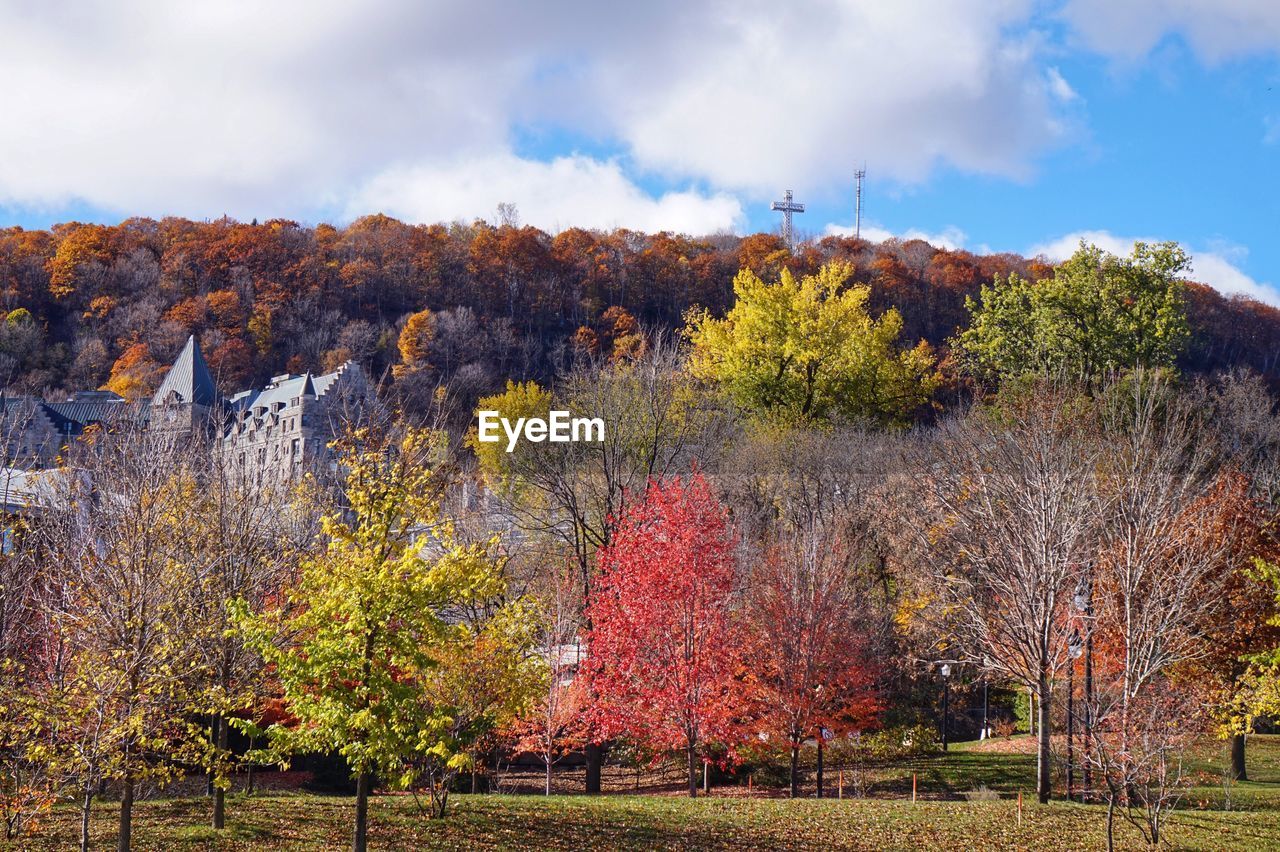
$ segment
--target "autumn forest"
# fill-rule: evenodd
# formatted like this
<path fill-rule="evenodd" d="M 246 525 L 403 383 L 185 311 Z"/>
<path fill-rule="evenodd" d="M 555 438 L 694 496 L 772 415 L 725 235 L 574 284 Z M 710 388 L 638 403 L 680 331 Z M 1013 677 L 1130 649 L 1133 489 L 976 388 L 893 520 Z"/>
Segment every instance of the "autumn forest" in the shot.
<path fill-rule="evenodd" d="M 12 319 L 0 332 L 0 366 L 9 389 L 37 392 L 104 387 L 134 399 L 152 392 L 188 335 L 197 334 L 221 388 L 245 388 L 281 372 L 322 372 L 352 358 L 377 377 L 389 377 L 400 356 L 396 346 L 407 316 L 425 309 L 433 313 L 428 370 L 403 383 L 411 406 L 439 384 L 449 389 L 461 426 L 479 396 L 500 388 L 507 379 L 546 381 L 563 374 L 584 354 L 609 356 L 638 331 L 678 328 L 692 305 L 720 314 L 732 303 L 732 280 L 740 268 L 769 277 L 783 268 L 809 274 L 831 260 L 852 263 L 852 281 L 870 285 L 869 309 L 874 315 L 895 307 L 902 315 L 902 341 L 924 340 L 939 351 L 947 380 L 938 391 L 942 400 L 955 392 L 960 377 L 945 358 L 949 338 L 969 320 L 964 299 L 977 295 L 980 284 L 1011 272 L 1038 279 L 1049 271 L 1043 260 L 935 248 L 919 240 L 876 243 L 830 236 L 790 250 L 776 234 L 692 238 L 621 230 L 608 233 L 571 229 L 553 235 L 512 224 L 410 225 L 376 214 L 339 228 L 282 221 L 256 222 L 129 219 L 116 226 L 70 223 L 43 230 L 0 230 L 1 307 Z M 1243 366 L 1270 377 L 1280 352 L 1280 310 L 1194 284 L 1187 288 L 1187 312 L 1192 334 L 1178 364 L 1193 373 Z"/>

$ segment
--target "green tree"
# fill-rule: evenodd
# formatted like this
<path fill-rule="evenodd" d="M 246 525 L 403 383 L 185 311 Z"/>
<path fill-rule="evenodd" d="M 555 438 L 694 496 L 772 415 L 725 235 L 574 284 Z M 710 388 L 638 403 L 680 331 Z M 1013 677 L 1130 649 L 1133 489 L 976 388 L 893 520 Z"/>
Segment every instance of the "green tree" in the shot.
<path fill-rule="evenodd" d="M 1219 717 L 1222 724 L 1221 733 L 1237 737 L 1254 732 L 1255 721 L 1280 718 L 1280 647 L 1273 647 L 1260 652 L 1242 655 L 1241 661 L 1247 665 L 1245 672 L 1237 680 L 1231 697 L 1219 710 Z M 1268 627 L 1280 627 L 1280 563 L 1261 557 L 1255 557 L 1251 569 L 1245 572 L 1249 578 L 1275 588 L 1275 597 L 1270 612 L 1265 614 L 1264 621 Z M 1243 755 L 1239 767 L 1243 770 Z"/>
<path fill-rule="evenodd" d="M 359 852 L 366 846 L 368 796 L 375 773 L 396 787 L 412 787 L 426 768 L 433 791 L 469 762 L 468 743 L 495 723 L 494 715 L 518 704 L 536 679 L 524 663 L 532 640 L 520 600 L 504 602 L 505 584 L 488 542 L 460 544 L 439 505 L 445 478 L 441 461 L 442 436 L 428 430 L 407 430 L 398 438 L 383 441 L 368 430 L 356 430 L 336 444 L 345 478 L 344 504 L 322 519 L 324 548 L 301 563 L 299 579 L 279 608 L 254 615 L 241 605 L 238 618 L 253 645 L 276 672 L 295 725 L 273 725 L 268 731 L 271 753 L 278 757 L 300 751 L 336 751 L 346 759 L 358 783 L 353 848 Z M 486 674 L 484 702 L 461 685 Z M 295 638 L 283 646 L 276 641 L 282 632 Z M 442 799 L 433 815 L 444 813 Z"/>
<path fill-rule="evenodd" d="M 1176 243 L 1136 244 L 1130 257 L 1121 258 L 1082 242 L 1075 254 L 1055 270 L 1054 277 L 1033 282 L 1013 274 L 983 286 L 978 300 L 966 299 L 972 322 L 952 341 L 964 370 L 979 378 L 994 381 L 1036 373 L 1061 373 L 1090 383 L 1109 373 L 1138 367 L 1171 368 L 1190 335 L 1184 302 L 1184 282 L 1177 276 L 1188 267 L 1189 257 Z"/>
<path fill-rule="evenodd" d="M 854 268 L 846 263 L 830 263 L 816 273 L 798 278 L 785 268 L 777 281 L 767 283 L 747 268 L 739 272 L 734 281 L 736 303 L 723 320 L 703 311 L 689 314 L 686 333 L 693 346 L 690 368 L 696 376 L 716 382 L 733 401 L 745 408 L 785 419 L 824 420 L 841 417 L 899 424 L 908 420 L 912 412 L 927 402 L 938 384 L 934 356 L 925 342 L 909 350 L 897 347 L 903 320 L 894 308 L 873 320 L 866 308 L 871 289 L 864 285 L 847 285 Z"/>

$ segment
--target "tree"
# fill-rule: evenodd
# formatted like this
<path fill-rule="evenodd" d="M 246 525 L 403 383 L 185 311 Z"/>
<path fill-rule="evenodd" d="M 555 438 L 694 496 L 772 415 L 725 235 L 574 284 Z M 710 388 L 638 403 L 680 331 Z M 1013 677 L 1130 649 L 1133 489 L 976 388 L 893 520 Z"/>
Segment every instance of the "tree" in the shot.
<path fill-rule="evenodd" d="M 226 793 L 238 761 L 227 745 L 231 717 L 251 718 L 256 705 L 268 696 L 268 672 L 261 654 L 247 644 L 243 632 L 236 629 L 232 601 L 256 611 L 265 607 L 287 586 L 299 557 L 314 540 L 315 522 L 303 517 L 316 508 L 305 500 L 306 491 L 291 495 L 282 489 L 257 487 L 242 472 L 236 473 L 210 448 L 206 448 L 200 468 L 201 487 L 196 495 L 188 573 L 189 584 L 186 628 L 192 652 L 201 663 L 201 676 L 192 694 L 192 711 L 211 719 L 208 745 L 202 762 L 209 773 L 213 796 L 212 828 L 221 829 L 225 827 Z"/>
<path fill-rule="evenodd" d="M 862 728 L 879 707 L 875 690 L 876 668 L 870 659 L 876 628 L 870 606 L 871 588 L 863 568 L 865 538 L 858 540 L 858 530 L 833 524 L 794 530 L 767 550 L 761 563 L 752 573 L 748 601 L 749 634 L 747 642 L 754 702 L 765 726 L 783 737 L 791 746 L 790 793 L 793 798 L 799 794 L 798 753 L 808 735 L 822 735 L 823 729 Z"/>
<path fill-rule="evenodd" d="M 434 315 L 429 309 L 412 314 L 407 318 L 398 338 L 398 345 L 401 361 L 395 368 L 396 377 L 428 368 L 431 344 L 435 334 Z"/>
<path fill-rule="evenodd" d="M 1222 470 L 1223 460 L 1203 410 L 1192 395 L 1181 393 L 1159 376 L 1141 371 L 1104 389 L 1099 409 L 1105 450 L 1099 461 L 1098 502 L 1105 508 L 1096 558 L 1085 580 L 1091 624 L 1086 625 L 1095 644 L 1107 649 L 1112 664 L 1094 668 L 1098 673 L 1088 711 L 1099 734 L 1110 726 L 1119 737 L 1113 749 L 1121 763 L 1111 771 L 1128 778 L 1135 737 L 1151 740 L 1146 724 L 1162 724 L 1159 714 L 1139 716 L 1134 708 L 1154 691 L 1167 689 L 1165 681 L 1192 663 L 1204 661 L 1214 653 L 1207 635 L 1222 618 L 1239 617 L 1226 609 L 1236 572 L 1249 557 L 1244 548 L 1254 541 L 1247 485 L 1243 477 Z"/>
<path fill-rule="evenodd" d="M 6 697 L 0 703 L 0 815 L 6 842 L 33 834 L 60 791 L 60 776 L 43 757 L 48 718 L 43 712 L 45 704 L 41 681 L 49 618 L 48 582 L 41 568 L 38 537 L 26 520 L 12 515 L 7 522 L 0 551 L 0 693 Z M 38 410 L 11 405 L 1 426 L 0 453 L 3 457 L 0 486 L 9 498 L 26 483 L 34 482 L 39 475 L 23 468 L 28 462 L 18 455 L 18 447 Z"/>
<path fill-rule="evenodd" d="M 1051 791 L 1050 738 L 1053 677 L 1067 659 L 1070 625 L 1067 617 L 1073 594 L 1097 542 L 1098 518 L 1094 478 L 1099 458 L 1097 431 L 1088 403 L 1079 398 L 1076 388 L 1043 383 L 1005 395 L 995 408 L 973 410 L 966 418 L 948 423 L 928 467 L 919 478 L 925 489 L 920 518 L 912 518 L 932 583 L 930 591 L 940 628 L 972 661 L 1033 691 L 1039 703 L 1037 791 L 1040 802 L 1047 802 Z"/>
<path fill-rule="evenodd" d="M 238 616 L 252 646 L 274 670 L 296 725 L 275 724 L 267 731 L 274 753 L 335 750 L 347 760 L 358 783 L 352 849 L 366 849 L 368 797 L 375 772 L 397 786 L 411 786 L 426 766 L 439 816 L 445 807 L 440 785 L 468 762 L 467 743 L 488 723 L 490 708 L 524 689 L 522 622 L 519 600 L 501 603 L 506 587 L 487 545 L 456 543 L 451 522 L 440 513 L 440 495 L 446 481 L 439 434 L 413 428 L 387 440 L 368 428 L 355 428 L 338 443 L 339 464 L 344 473 L 343 502 L 323 518 L 324 550 L 302 562 L 297 583 L 287 591 L 286 605 L 254 614 L 242 602 Z M 460 609 L 483 615 L 475 621 L 447 617 Z M 294 639 L 282 647 L 275 641 L 282 631 Z"/>
<path fill-rule="evenodd" d="M 983 286 L 979 300 L 966 299 L 972 322 L 952 341 L 962 364 L 972 374 L 991 381 L 1034 373 L 1065 374 L 1090 384 L 1110 373 L 1139 367 L 1171 368 L 1189 338 L 1183 283 L 1177 276 L 1189 266 L 1189 258 L 1176 243 L 1136 244 L 1130 257 L 1121 259 L 1083 241 L 1074 255 L 1054 271 L 1054 277 L 1033 282 L 1012 273 Z"/>
<path fill-rule="evenodd" d="M 103 389 L 112 391 L 129 400 L 135 400 L 152 395 L 164 377 L 167 367 L 159 363 L 153 358 L 148 343 L 135 343 L 126 349 L 112 366 L 110 377 Z"/>
<path fill-rule="evenodd" d="M 611 543 L 614 529 L 630 503 L 645 493 L 648 480 L 687 471 L 695 454 L 706 457 L 716 450 L 722 417 L 681 368 L 681 355 L 670 341 L 654 340 L 639 360 L 581 364 L 568 378 L 555 396 L 533 384 L 508 385 L 507 393 L 480 400 L 480 409 L 496 409 L 508 417 L 542 415 L 553 406 L 576 412 L 587 412 L 605 421 L 603 442 L 521 443 L 509 454 L 496 444 L 470 440 L 488 484 L 502 497 L 516 524 L 526 535 L 558 541 L 574 564 L 584 611 L 595 581 L 597 551 Z M 599 736 L 589 736 L 586 748 L 586 792 L 599 793 L 603 743 Z M 589 612 L 582 626 L 590 628 Z"/>
<path fill-rule="evenodd" d="M 527 713 L 517 720 L 511 732 L 514 752 L 535 754 L 543 761 L 545 769 L 545 795 L 551 795 L 553 767 L 571 751 L 584 746 L 587 732 L 585 713 L 588 697 L 584 678 L 577 676 L 581 660 L 579 638 L 581 599 L 574 570 L 567 570 L 546 582 L 547 589 L 536 597 L 539 628 L 537 652 L 542 664 L 544 674 L 537 697 Z"/>
<path fill-rule="evenodd" d="M 201 671 L 182 625 L 187 624 L 190 604 L 187 567 L 193 554 L 197 482 L 189 448 L 171 433 L 124 428 L 114 433 L 95 433 L 76 447 L 69 466 L 59 472 L 51 499 L 54 509 L 41 521 L 41 542 L 53 571 L 48 598 L 51 644 L 59 652 L 48 657 L 41 677 L 47 684 L 53 760 L 71 773 L 81 793 L 84 825 L 99 781 L 112 780 L 120 785 L 118 849 L 130 849 L 134 795 L 139 784 L 150 779 L 164 784 L 178 773 L 178 761 L 195 761 L 201 739 L 183 715 Z"/>
<path fill-rule="evenodd" d="M 749 270 L 740 271 L 733 283 L 737 301 L 723 320 L 702 311 L 689 314 L 686 333 L 693 345 L 690 363 L 694 375 L 717 383 L 738 406 L 775 416 L 820 421 L 840 417 L 901 424 L 928 401 L 938 383 L 932 354 L 926 343 L 905 351 L 896 347 L 901 330 L 901 316 L 892 308 L 875 320 L 867 313 L 868 286 L 846 286 L 853 268 L 846 263 L 830 263 L 814 275 L 796 276 L 784 268 L 776 282 L 767 283 Z"/>
<path fill-rule="evenodd" d="M 589 603 L 588 662 L 591 680 L 601 700 L 597 709 L 610 733 L 625 733 L 656 748 L 681 748 L 687 756 L 689 796 L 696 796 L 698 751 L 717 738 L 731 738 L 740 644 L 732 609 L 734 586 L 734 539 L 726 514 L 699 473 L 685 481 L 652 482 L 643 501 L 628 507 L 610 544 L 601 551 L 601 572 Z"/>
<path fill-rule="evenodd" d="M 1220 618 L 1205 626 L 1210 652 L 1196 667 L 1214 687 L 1210 695 L 1224 734 L 1230 737 L 1230 774 L 1237 780 L 1247 780 L 1246 743 L 1254 721 L 1248 697 L 1255 693 L 1258 656 L 1280 646 L 1280 623 L 1276 619 L 1275 591 L 1269 567 L 1280 562 L 1272 521 L 1280 499 L 1280 418 L 1274 411 L 1274 399 L 1262 378 L 1240 369 L 1193 386 L 1197 405 L 1205 408 L 1205 422 L 1215 434 L 1217 447 L 1227 454 L 1226 464 L 1246 478 L 1250 491 L 1235 506 L 1241 545 L 1228 568 L 1232 572 L 1223 596 L 1233 617 Z"/>
<path fill-rule="evenodd" d="M 1159 674 L 1151 689 L 1145 690 L 1131 702 L 1126 718 L 1110 717 L 1101 719 L 1091 728 L 1085 761 L 1102 780 L 1101 795 L 1107 806 L 1107 849 L 1113 851 L 1115 816 L 1117 812 L 1141 832 L 1148 845 L 1154 848 L 1168 842 L 1166 831 L 1167 820 L 1186 792 L 1191 780 L 1183 765 L 1182 755 L 1203 731 L 1199 717 L 1204 706 L 1185 684 Z"/>

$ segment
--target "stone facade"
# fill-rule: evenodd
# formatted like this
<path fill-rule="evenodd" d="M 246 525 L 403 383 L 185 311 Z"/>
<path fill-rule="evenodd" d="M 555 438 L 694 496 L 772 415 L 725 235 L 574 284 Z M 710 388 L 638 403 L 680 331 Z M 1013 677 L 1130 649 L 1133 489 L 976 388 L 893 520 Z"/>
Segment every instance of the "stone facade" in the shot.
<path fill-rule="evenodd" d="M 240 392 L 226 402 L 227 417 L 221 440 L 222 452 L 232 469 L 257 478 L 259 483 L 289 481 L 303 470 L 328 461 L 328 445 L 343 422 L 373 399 L 372 390 L 359 366 L 349 361 L 333 373 L 318 376 L 285 374 L 274 377 L 263 389 Z"/>
<path fill-rule="evenodd" d="M 64 446 L 73 438 L 94 425 L 110 426 L 123 419 L 135 418 L 144 414 L 143 406 L 127 403 L 124 399 L 109 391 L 79 391 L 60 402 L 48 401 L 36 397 L 0 395 L 0 452 L 4 453 L 4 466 L 39 468 L 55 466 Z"/>
<path fill-rule="evenodd" d="M 359 366 L 350 361 L 331 374 L 276 375 L 264 388 L 238 392 L 228 398 L 220 395 L 196 340 L 191 336 L 151 400 L 131 403 L 108 391 L 79 391 L 63 402 L 50 402 L 30 396 L 0 396 L 0 449 L 6 453 L 6 466 L 35 468 L 54 467 L 63 446 L 93 425 L 109 426 L 130 421 L 145 428 L 188 434 L 206 433 L 230 468 L 262 485 L 286 483 L 313 465 L 328 463 L 328 444 L 346 420 L 376 402 L 375 392 Z"/>

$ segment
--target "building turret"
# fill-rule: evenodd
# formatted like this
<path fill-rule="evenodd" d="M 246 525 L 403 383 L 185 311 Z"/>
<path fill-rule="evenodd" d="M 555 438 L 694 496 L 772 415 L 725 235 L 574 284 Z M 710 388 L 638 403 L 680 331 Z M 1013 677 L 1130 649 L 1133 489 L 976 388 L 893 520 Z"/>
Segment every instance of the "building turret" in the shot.
<path fill-rule="evenodd" d="M 218 404 L 218 396 L 214 382 L 196 339 L 192 334 L 152 399 L 150 421 L 152 428 L 188 432 L 198 428 L 206 428 Z"/>

